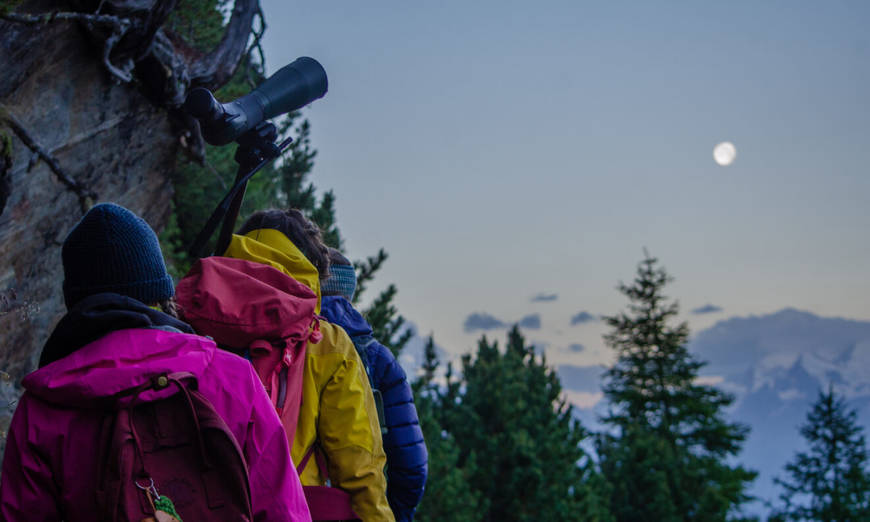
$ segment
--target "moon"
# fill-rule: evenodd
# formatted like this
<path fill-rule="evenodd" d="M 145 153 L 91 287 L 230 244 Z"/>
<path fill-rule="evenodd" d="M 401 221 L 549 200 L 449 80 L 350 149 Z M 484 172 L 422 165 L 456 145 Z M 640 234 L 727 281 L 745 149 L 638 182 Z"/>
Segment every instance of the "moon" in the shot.
<path fill-rule="evenodd" d="M 736 158 L 737 153 L 736 148 L 731 142 L 725 141 L 716 145 L 713 150 L 713 158 L 716 163 L 721 166 L 729 166 Z"/>

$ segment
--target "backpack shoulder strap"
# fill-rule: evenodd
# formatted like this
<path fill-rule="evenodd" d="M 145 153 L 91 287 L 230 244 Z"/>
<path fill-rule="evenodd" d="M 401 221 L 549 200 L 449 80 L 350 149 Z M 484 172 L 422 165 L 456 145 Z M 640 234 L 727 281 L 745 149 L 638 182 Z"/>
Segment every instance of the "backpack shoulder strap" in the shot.
<path fill-rule="evenodd" d="M 329 478 L 325 458 L 322 453 L 316 441 L 309 448 L 297 466 L 297 474 L 301 475 L 313 454 L 315 457 L 315 461 L 319 469 L 321 476 L 325 478 L 328 482 Z"/>
<path fill-rule="evenodd" d="M 371 363 L 368 351 L 368 347 L 375 342 L 374 338 L 370 335 L 359 335 L 361 336 L 351 337 L 351 340 L 364 365 L 369 380 L 373 388 Z"/>
<path fill-rule="evenodd" d="M 297 467 L 297 472 L 300 476 L 313 454 L 321 475 L 326 480 L 327 486 L 303 486 L 303 491 L 313 520 L 338 520 L 355 521 L 360 519 L 352 509 L 350 496 L 346 491 L 330 485 L 326 460 L 321 448 L 315 441 L 307 451 Z"/>

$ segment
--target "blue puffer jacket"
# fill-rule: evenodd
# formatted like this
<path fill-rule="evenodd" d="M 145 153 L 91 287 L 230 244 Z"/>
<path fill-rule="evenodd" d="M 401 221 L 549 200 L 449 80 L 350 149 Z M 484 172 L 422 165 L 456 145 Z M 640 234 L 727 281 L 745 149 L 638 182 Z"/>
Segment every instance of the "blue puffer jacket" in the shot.
<path fill-rule="evenodd" d="M 387 458 L 388 501 L 398 522 L 413 520 L 415 510 L 422 497 L 427 476 L 427 464 L 428 456 L 413 399 L 412 392 L 404 371 L 389 349 L 384 346 L 372 337 L 372 328 L 361 315 L 343 296 L 322 296 L 321 314 L 330 322 L 343 327 L 358 347 L 362 347 L 374 390 L 379 389 L 383 397 L 385 420 L 388 432 L 382 437 Z"/>

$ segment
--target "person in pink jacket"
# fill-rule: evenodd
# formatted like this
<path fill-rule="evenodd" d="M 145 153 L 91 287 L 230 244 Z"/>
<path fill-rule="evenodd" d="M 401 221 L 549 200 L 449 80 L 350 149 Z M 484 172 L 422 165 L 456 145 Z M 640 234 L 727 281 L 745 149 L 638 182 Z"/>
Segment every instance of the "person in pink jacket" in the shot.
<path fill-rule="evenodd" d="M 288 444 L 282 425 L 254 370 L 246 360 L 217 348 L 211 340 L 193 334 L 191 327 L 162 310 L 169 310 L 174 287 L 166 270 L 155 234 L 142 219 L 120 206 L 100 203 L 87 213 L 65 240 L 62 252 L 65 276 L 64 295 L 68 310 L 43 348 L 39 369 L 23 379 L 24 393 L 19 402 L 10 426 L 0 480 L 0 521 L 92 521 L 100 518 L 97 500 L 100 431 L 106 417 L 105 405 L 117 394 L 163 374 L 187 372 L 195 376 L 199 393 L 208 399 L 238 443 L 248 472 L 254 521 L 311 521 L 299 479 L 289 456 Z M 154 400 L 159 393 L 151 390 L 139 396 L 142 401 Z"/>

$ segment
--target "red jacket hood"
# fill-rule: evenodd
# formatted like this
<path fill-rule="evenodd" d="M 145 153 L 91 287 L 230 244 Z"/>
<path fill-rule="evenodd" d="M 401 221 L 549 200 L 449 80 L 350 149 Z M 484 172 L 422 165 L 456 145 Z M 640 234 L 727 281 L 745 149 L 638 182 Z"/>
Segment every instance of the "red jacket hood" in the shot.
<path fill-rule="evenodd" d="M 203 375 L 212 361 L 216 347 L 212 341 L 196 335 L 153 329 L 134 328 L 114 331 L 66 356 L 28 375 L 22 383 L 27 391 L 48 402 L 77 407 L 100 407 L 109 398 L 123 391 L 144 384 L 158 375 L 179 372 L 188 372 L 198 376 Z M 156 392 L 150 391 L 141 393 L 139 399 L 147 401 L 158 397 Z"/>
<path fill-rule="evenodd" d="M 289 339 L 306 339 L 314 320 L 317 296 L 310 288 L 272 267 L 264 264 L 245 260 L 216 256 L 198 260 L 187 275 L 178 284 L 176 295 L 181 315 L 196 331 L 213 337 L 220 344 L 235 348 L 247 348 L 254 340 Z"/>

